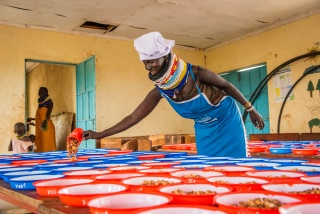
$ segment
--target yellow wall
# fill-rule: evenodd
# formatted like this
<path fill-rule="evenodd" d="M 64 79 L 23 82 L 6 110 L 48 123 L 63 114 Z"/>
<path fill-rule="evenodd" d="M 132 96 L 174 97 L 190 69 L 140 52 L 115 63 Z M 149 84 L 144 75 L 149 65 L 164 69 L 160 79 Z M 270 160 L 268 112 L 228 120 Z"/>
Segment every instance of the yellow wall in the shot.
<path fill-rule="evenodd" d="M 320 42 L 320 14 L 317 14 L 257 35 L 239 41 L 228 45 L 211 50 L 206 52 L 206 66 L 210 69 L 218 73 L 234 70 L 252 65 L 266 62 L 267 66 L 267 72 L 269 73 L 279 65 L 297 56 L 307 53 L 307 49 L 315 46 L 315 42 Z M 315 88 L 320 74 L 313 74 L 306 77 L 297 85 L 293 91 L 295 99 L 286 103 L 282 116 L 281 123 L 281 133 L 287 132 L 292 133 L 296 132 L 300 133 L 305 132 L 310 132 L 308 125 L 308 121 L 315 117 L 320 118 L 320 98 L 317 91 L 314 92 L 313 98 L 309 97 L 309 92 L 306 90 L 309 80 L 313 81 Z M 268 85 L 270 120 L 270 132 L 273 133 L 277 132 L 277 125 L 278 117 L 282 103 L 275 103 L 273 80 L 272 78 Z M 308 66 L 320 64 L 320 56 L 317 61 L 310 62 L 303 59 L 291 65 L 293 82 L 297 81 Z M 310 111 L 307 107 L 307 103 L 312 103 L 319 109 L 317 115 L 311 115 Z M 314 127 L 312 132 L 319 132 L 320 130 L 318 127 Z"/>
<path fill-rule="evenodd" d="M 94 55 L 96 56 L 96 104 L 97 130 L 100 131 L 111 126 L 132 112 L 153 86 L 148 79 L 147 74 L 134 49 L 132 41 L 123 41 L 111 39 L 100 38 L 31 29 L 26 29 L 4 26 L 0 26 L 0 95 L 1 99 L 0 106 L 0 111 L 2 114 L 2 120 L 0 130 L 0 153 L 6 153 L 8 144 L 10 140 L 14 135 L 13 130 L 13 125 L 18 121 L 24 121 L 25 117 L 25 59 L 33 59 L 60 62 L 79 63 Z M 132 136 L 139 135 L 179 133 L 193 133 L 193 122 L 182 119 L 174 112 L 166 101 L 162 100 L 156 110 L 138 125 L 129 130 L 117 135 L 120 136 Z M 204 65 L 204 61 L 203 52 L 175 48 L 174 51 L 181 57 L 194 64 Z"/>

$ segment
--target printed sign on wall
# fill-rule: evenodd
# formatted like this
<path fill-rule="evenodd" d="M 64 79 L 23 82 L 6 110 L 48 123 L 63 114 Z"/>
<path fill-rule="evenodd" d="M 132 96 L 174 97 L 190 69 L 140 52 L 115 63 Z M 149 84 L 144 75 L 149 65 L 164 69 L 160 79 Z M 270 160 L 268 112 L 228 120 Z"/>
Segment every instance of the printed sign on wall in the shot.
<path fill-rule="evenodd" d="M 287 67 L 278 71 L 276 75 L 274 77 L 274 91 L 275 101 L 278 102 L 283 102 L 285 98 L 292 86 L 293 85 L 292 80 L 292 76 L 291 67 Z M 293 91 L 292 91 L 289 96 L 287 100 L 293 100 L 294 98 Z"/>

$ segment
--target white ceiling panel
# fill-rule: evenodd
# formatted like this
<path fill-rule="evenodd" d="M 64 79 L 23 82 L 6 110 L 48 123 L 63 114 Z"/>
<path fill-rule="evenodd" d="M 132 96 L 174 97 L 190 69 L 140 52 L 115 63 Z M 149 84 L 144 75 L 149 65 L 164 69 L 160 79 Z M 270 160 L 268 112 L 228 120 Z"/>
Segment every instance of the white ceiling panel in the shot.
<path fill-rule="evenodd" d="M 265 1 L 255 0 L 89 0 L 0 0 L 0 24 L 43 29 L 74 33 L 78 32 L 85 35 L 132 40 L 145 33 L 152 31 L 158 31 L 169 38 L 176 40 L 176 44 L 203 49 L 215 47 L 222 44 L 226 44 L 237 39 L 279 26 L 320 12 L 320 0 L 269 0 Z M 93 29 L 79 27 L 86 21 L 95 22 L 99 24 L 109 24 L 119 26 L 111 32 L 107 30 L 92 28 Z"/>

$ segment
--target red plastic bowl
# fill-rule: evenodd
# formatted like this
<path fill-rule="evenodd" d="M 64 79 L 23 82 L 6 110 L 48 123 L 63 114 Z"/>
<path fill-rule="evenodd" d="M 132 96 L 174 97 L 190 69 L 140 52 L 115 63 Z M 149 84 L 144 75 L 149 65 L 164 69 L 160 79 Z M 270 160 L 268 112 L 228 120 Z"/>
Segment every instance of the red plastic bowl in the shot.
<path fill-rule="evenodd" d="M 207 178 L 215 176 L 223 176 L 224 174 L 220 172 L 211 171 L 193 170 L 181 170 L 183 171 L 174 172 L 170 174 L 173 177 L 177 178 L 182 179 L 184 183 L 207 183 L 209 182 L 205 179 Z M 202 177 L 197 177 L 197 176 L 201 176 Z"/>
<path fill-rule="evenodd" d="M 318 150 L 316 149 L 292 149 L 292 153 L 294 154 L 303 155 L 316 155 L 318 154 Z"/>
<path fill-rule="evenodd" d="M 110 154 L 105 154 L 102 156 L 107 157 L 115 157 L 120 156 L 125 154 L 118 153 L 120 154 L 114 153 Z M 130 153 L 125 153 L 128 154 Z"/>
<path fill-rule="evenodd" d="M 36 188 L 37 193 L 42 196 L 58 196 L 58 191 L 63 188 L 70 186 L 78 185 L 82 184 L 86 184 L 94 182 L 94 180 L 92 179 L 85 179 L 61 178 L 63 179 L 44 180 L 38 181 L 33 183 L 33 184 Z"/>
<path fill-rule="evenodd" d="M 174 204 L 168 204 L 170 205 L 165 205 L 160 207 L 154 208 L 152 208 L 140 209 L 133 213 L 136 214 L 189 214 L 187 213 L 193 214 L 191 213 L 198 214 L 227 214 L 219 209 L 219 208 L 211 206 L 198 205 Z"/>
<path fill-rule="evenodd" d="M 247 176 L 260 178 L 261 179 L 267 180 L 272 183 L 286 183 L 299 182 L 301 176 L 306 176 L 306 174 L 301 172 L 293 172 L 277 170 L 262 170 L 260 171 L 250 171 L 245 173 Z"/>
<path fill-rule="evenodd" d="M 77 159 L 82 160 L 88 160 L 90 158 L 95 158 L 98 157 L 96 158 L 102 157 L 106 157 L 103 155 L 82 155 L 80 156 L 81 155 L 77 156 Z"/>
<path fill-rule="evenodd" d="M 283 205 L 285 206 L 279 208 L 280 213 L 283 214 L 318 214 L 320 209 L 320 203 L 319 201 L 317 202 L 305 202 L 295 203 L 287 205 Z"/>
<path fill-rule="evenodd" d="M 162 149 L 167 150 L 172 150 L 176 149 L 176 145 L 162 145 Z"/>
<path fill-rule="evenodd" d="M 145 166 L 153 168 L 167 168 L 175 165 L 179 165 L 181 163 L 179 162 L 156 162 L 154 163 L 145 163 L 141 164 L 141 166 Z"/>
<path fill-rule="evenodd" d="M 126 185 L 116 184 L 83 184 L 85 185 L 80 185 L 63 188 L 58 191 L 59 199 L 60 197 L 61 202 L 67 205 L 78 207 L 86 207 L 89 201 L 95 197 L 96 196 L 101 196 L 110 195 L 126 191 L 128 187 Z"/>
<path fill-rule="evenodd" d="M 282 193 L 287 194 L 293 196 L 298 196 L 302 198 L 304 198 L 309 201 L 314 200 L 320 201 L 320 184 L 294 183 L 290 183 L 292 184 L 266 184 L 262 185 L 262 188 L 267 191 L 278 193 Z M 312 188 L 316 188 L 318 193 L 299 193 L 304 191 L 314 189 Z M 291 193 L 293 192 L 298 192 L 296 193 Z"/>
<path fill-rule="evenodd" d="M 132 150 L 108 150 L 108 154 L 125 154 L 132 153 Z"/>
<path fill-rule="evenodd" d="M 224 185 L 230 187 L 232 187 L 234 191 L 251 191 L 262 190 L 261 185 L 269 183 L 267 180 L 260 179 L 258 178 L 249 177 L 233 176 L 235 177 L 229 176 L 218 176 L 220 177 L 215 177 L 207 178 L 207 181 L 214 184 L 219 185 L 219 184 Z"/>
<path fill-rule="evenodd" d="M 215 171 L 223 173 L 228 176 L 245 176 L 245 172 L 252 171 L 256 170 L 255 169 L 254 167 L 240 166 L 208 166 L 210 167 L 205 167 L 204 170 L 213 171 Z"/>
<path fill-rule="evenodd" d="M 150 194 L 146 193 L 121 193 L 119 194 L 114 194 L 114 195 L 98 197 L 91 200 L 88 204 L 91 214 L 106 214 L 104 213 L 111 214 L 125 214 L 123 213 L 129 214 L 142 208 L 151 208 L 156 207 L 167 204 L 171 202 L 172 198 L 171 196 L 157 193 Z"/>
<path fill-rule="evenodd" d="M 145 174 L 141 173 L 112 173 L 103 175 L 96 176 L 92 176 L 96 179 L 95 183 L 107 183 L 116 184 L 120 184 L 122 179 L 130 178 L 132 177 L 136 177 L 145 176 Z"/>
<path fill-rule="evenodd" d="M 96 176 L 110 173 L 110 171 L 106 170 L 81 170 L 77 171 L 71 171 L 62 173 L 67 177 L 65 178 L 89 178 L 89 179 L 93 177 L 91 176 Z"/>
<path fill-rule="evenodd" d="M 256 147 L 248 147 L 248 149 L 250 153 L 265 152 L 265 151 L 267 147 L 260 147 L 254 146 Z"/>
<path fill-rule="evenodd" d="M 26 164 L 35 163 L 39 163 L 37 164 L 43 163 L 48 161 L 44 159 L 43 160 L 39 159 L 37 160 L 15 160 L 11 162 L 11 164 L 16 165 Z"/>
<path fill-rule="evenodd" d="M 74 138 L 78 141 L 79 145 L 83 139 L 82 137 L 83 129 L 79 128 L 75 128 L 70 134 L 67 139 L 68 142 L 69 140 L 69 138 Z"/>
<path fill-rule="evenodd" d="M 59 160 L 55 160 L 52 162 L 59 163 L 71 163 L 75 162 L 86 161 L 83 159 L 79 159 L 81 160 L 76 159 L 78 160 L 73 160 L 70 158 L 66 158 L 64 159 Z"/>
<path fill-rule="evenodd" d="M 153 176 L 140 176 L 142 177 L 137 177 L 129 178 L 122 180 L 121 183 L 129 186 L 129 189 L 133 192 L 157 192 L 158 187 L 162 186 L 166 186 L 168 185 L 182 183 L 182 179 L 173 178 L 169 177 L 161 176 L 163 177 Z M 171 182 L 167 184 L 161 183 L 157 185 L 151 185 L 143 184 L 144 181 L 156 182 L 158 181 Z"/>
<path fill-rule="evenodd" d="M 216 194 L 230 192 L 232 191 L 232 188 L 230 187 L 208 184 L 176 184 L 158 188 L 158 192 L 159 191 L 168 195 L 172 196 L 173 198 L 171 203 L 176 204 L 189 204 L 208 205 L 212 205 L 215 203 L 213 199 Z M 174 193 L 173 192 L 178 190 L 182 190 L 181 191 L 186 194 L 176 194 Z M 209 191 L 213 192 L 212 193 L 204 194 L 196 194 L 200 192 L 200 191 L 204 192 Z M 187 194 L 187 193 L 191 193 L 189 192 L 195 192 L 195 194 L 191 194 Z"/>
<path fill-rule="evenodd" d="M 238 205 L 240 201 L 245 202 L 249 200 L 260 198 L 275 199 L 279 201 L 283 204 L 286 204 L 300 202 L 304 201 L 305 200 L 295 196 L 290 196 L 283 194 L 274 194 L 266 192 L 232 192 L 230 193 L 220 194 L 216 195 L 214 199 L 218 205 L 219 208 L 223 211 L 227 213 L 232 213 L 259 214 L 277 214 L 279 213 L 278 209 L 266 209 L 258 208 L 240 207 L 235 205 Z"/>
<path fill-rule="evenodd" d="M 300 180 L 304 182 L 311 183 L 320 184 L 320 176 L 303 176 L 305 177 L 300 177 Z"/>
<path fill-rule="evenodd" d="M 129 165 L 128 166 L 124 166 L 110 167 L 109 166 L 108 171 L 110 171 L 114 173 L 134 173 L 139 171 L 140 170 L 145 169 L 149 169 L 150 167 L 143 166 Z"/>
<path fill-rule="evenodd" d="M 191 150 L 191 147 L 193 147 L 189 144 L 177 144 L 176 147 L 177 150 Z"/>
<path fill-rule="evenodd" d="M 149 169 L 139 170 L 140 173 L 144 173 L 148 176 L 168 176 L 173 172 L 179 171 L 182 169 L 176 168 L 153 168 Z"/>
<path fill-rule="evenodd" d="M 138 156 L 138 159 L 141 160 L 153 160 L 157 158 L 162 158 L 166 155 L 164 154 L 156 154 L 152 155 L 144 155 Z"/>

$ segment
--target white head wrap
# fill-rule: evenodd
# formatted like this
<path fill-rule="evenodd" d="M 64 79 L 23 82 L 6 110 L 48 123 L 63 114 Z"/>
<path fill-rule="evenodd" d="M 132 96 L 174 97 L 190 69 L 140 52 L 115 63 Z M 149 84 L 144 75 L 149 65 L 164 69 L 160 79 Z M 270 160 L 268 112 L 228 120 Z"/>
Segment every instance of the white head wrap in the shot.
<path fill-rule="evenodd" d="M 134 40 L 134 46 L 140 57 L 140 60 L 147 60 L 156 59 L 165 56 L 170 53 L 176 41 L 172 40 L 164 39 L 160 33 L 158 32 L 150 32 Z"/>

